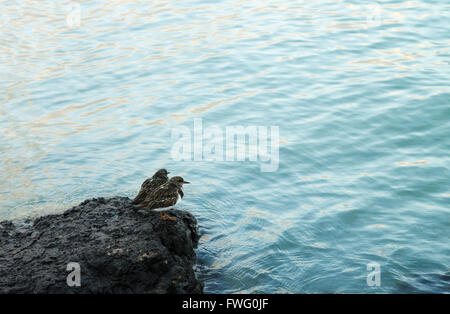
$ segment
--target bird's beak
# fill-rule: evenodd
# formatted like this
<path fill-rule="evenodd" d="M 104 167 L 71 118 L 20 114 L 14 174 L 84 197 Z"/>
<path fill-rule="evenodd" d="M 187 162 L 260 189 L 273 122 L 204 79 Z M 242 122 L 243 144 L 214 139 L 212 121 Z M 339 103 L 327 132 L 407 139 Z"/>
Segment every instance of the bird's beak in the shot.
<path fill-rule="evenodd" d="M 170 172 L 167 172 L 167 174 L 170 174 Z"/>
<path fill-rule="evenodd" d="M 186 181 L 182 182 L 185 184 L 190 184 L 190 182 Z"/>

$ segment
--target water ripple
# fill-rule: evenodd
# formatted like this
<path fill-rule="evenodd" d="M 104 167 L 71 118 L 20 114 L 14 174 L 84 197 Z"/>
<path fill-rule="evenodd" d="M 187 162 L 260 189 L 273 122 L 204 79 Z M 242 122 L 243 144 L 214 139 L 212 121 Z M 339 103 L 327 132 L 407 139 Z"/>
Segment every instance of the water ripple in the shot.
<path fill-rule="evenodd" d="M 142 181 L 161 166 L 192 181 L 180 208 L 192 211 L 198 219 L 202 236 L 198 250 L 198 274 L 206 283 L 206 292 L 258 293 L 449 292 L 449 248 L 446 240 L 449 228 L 448 111 L 450 95 L 448 4 L 423 1 L 394 1 L 369 3 L 358 1 L 226 1 L 219 3 L 198 0 L 182 2 L 168 0 L 153 2 L 110 1 L 106 3 L 80 2 L 80 25 L 68 25 L 70 9 L 67 2 L 0 0 L 2 15 L 0 41 L 0 131 L 0 219 L 56 213 L 89 197 L 121 195 L 133 197 Z M 204 124 L 221 128 L 232 125 L 280 126 L 280 166 L 275 173 L 261 173 L 257 164 L 248 162 L 173 161 L 171 130 L 184 125 L 192 130 L 193 118 L 202 118 Z M 379 288 L 366 286 L 367 263 L 376 261 L 381 266 L 382 284 Z"/>

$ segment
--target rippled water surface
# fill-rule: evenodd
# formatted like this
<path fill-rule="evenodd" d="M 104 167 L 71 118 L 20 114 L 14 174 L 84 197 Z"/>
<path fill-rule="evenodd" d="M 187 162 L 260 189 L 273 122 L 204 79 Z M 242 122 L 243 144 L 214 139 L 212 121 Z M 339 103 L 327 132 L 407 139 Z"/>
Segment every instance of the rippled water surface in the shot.
<path fill-rule="evenodd" d="M 205 292 L 256 293 L 359 293 L 450 292 L 450 189 L 449 185 L 450 77 L 450 4 L 446 1 L 254 1 L 84 1 L 74 2 L 1 0 L 0 5 L 0 219 L 8 219 L 59 212 L 90 197 L 122 195 L 133 197 L 144 179 L 162 166 L 194 183 L 185 188 L 185 199 L 178 207 L 192 212 L 198 219 L 203 236 L 198 249 L 199 274 L 206 283 Z M 176 161 L 170 154 L 175 141 L 171 135 L 175 128 L 186 127 L 193 131 L 193 119 L 201 117 L 204 127 L 251 126 L 279 126 L 279 168 L 273 172 L 261 172 L 260 162 Z M 380 263 L 381 286 L 368 287 L 366 280 L 368 262 Z"/>

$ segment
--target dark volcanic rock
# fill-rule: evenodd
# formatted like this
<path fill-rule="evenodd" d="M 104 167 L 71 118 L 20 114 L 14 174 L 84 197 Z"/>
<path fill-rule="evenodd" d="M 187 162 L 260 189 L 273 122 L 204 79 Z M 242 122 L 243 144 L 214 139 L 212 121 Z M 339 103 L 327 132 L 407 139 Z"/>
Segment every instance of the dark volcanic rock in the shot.
<path fill-rule="evenodd" d="M 108 199 L 100 198 L 86 201 L 61 214 L 39 217 L 31 225 L 19 227 L 8 221 L 0 222 L 0 293 L 201 293 L 204 285 L 196 279 L 193 268 L 196 261 L 194 249 L 198 242 L 199 236 L 196 218 L 184 211 L 172 210 L 168 212 L 177 221 L 163 221 L 156 212 L 133 211 L 130 199 L 122 197 Z M 67 265 L 72 262 L 80 263 L 81 287 L 68 287 L 66 280 L 72 269 L 67 270 Z"/>

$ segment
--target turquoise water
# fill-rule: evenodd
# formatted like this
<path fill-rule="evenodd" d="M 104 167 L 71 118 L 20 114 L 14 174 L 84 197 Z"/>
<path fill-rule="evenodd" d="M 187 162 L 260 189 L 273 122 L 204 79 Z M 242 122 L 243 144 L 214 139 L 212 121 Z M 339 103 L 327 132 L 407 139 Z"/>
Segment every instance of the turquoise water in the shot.
<path fill-rule="evenodd" d="M 120 195 L 134 197 L 144 179 L 162 166 L 194 183 L 186 187 L 184 201 L 177 207 L 190 211 L 198 218 L 202 234 L 198 252 L 199 275 L 206 283 L 205 292 L 254 293 L 363 293 L 450 292 L 450 188 L 449 184 L 450 52 L 449 2 L 441 1 L 236 1 L 85 1 L 55 4 L 51 1 L 0 1 L 0 219 L 9 219 L 59 212 L 90 197 Z M 199 118 L 206 127 L 248 126 L 279 127 L 279 165 L 275 172 L 262 172 L 259 161 L 176 161 L 171 151 L 176 142 L 171 133 L 184 126 L 193 132 L 193 120 Z M 369 286 L 366 281 L 371 261 L 380 264 L 381 285 Z"/>

